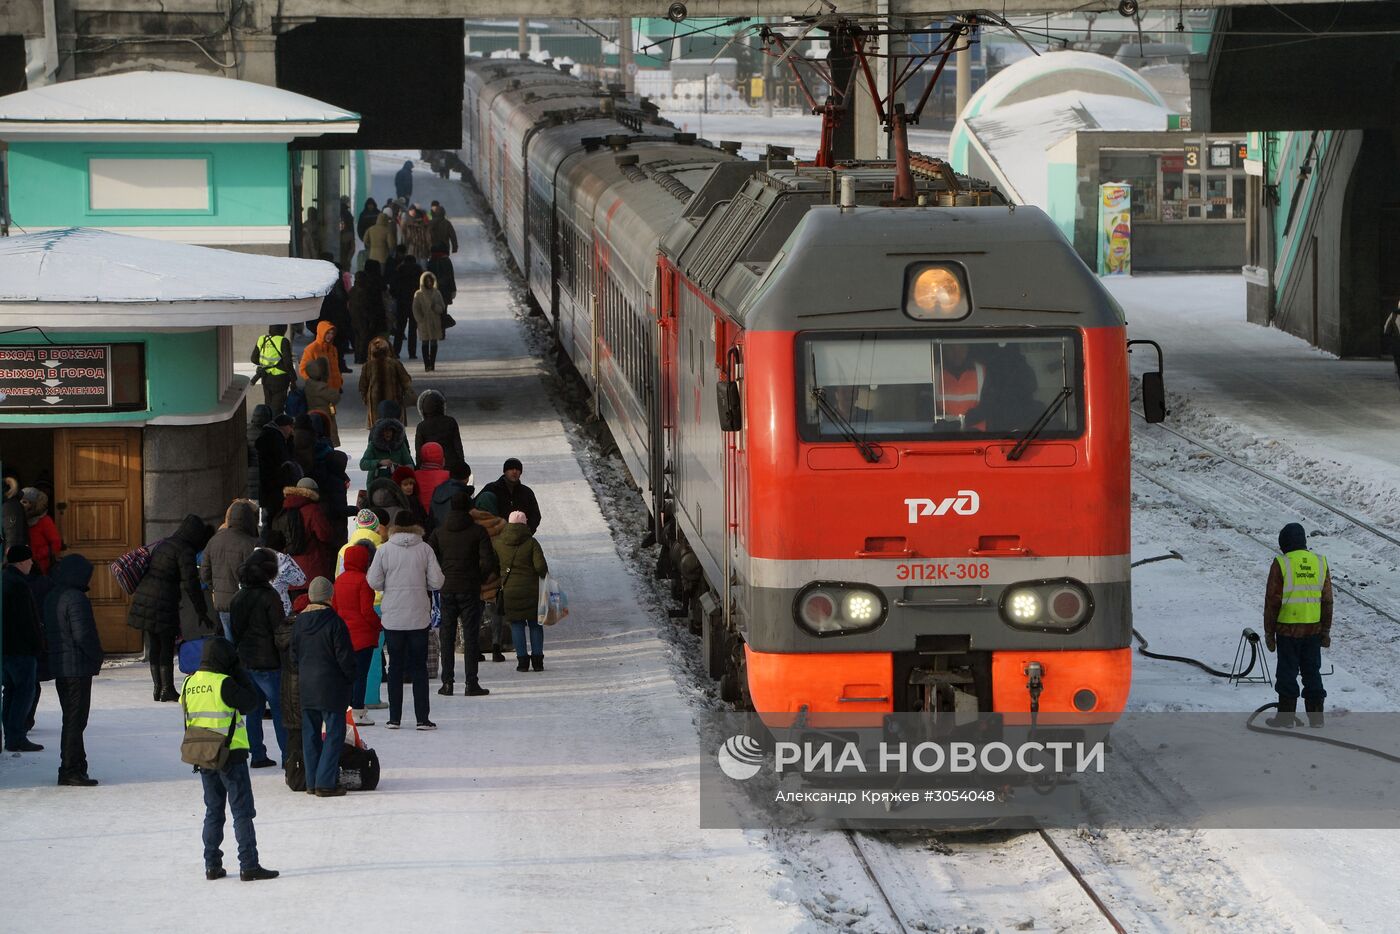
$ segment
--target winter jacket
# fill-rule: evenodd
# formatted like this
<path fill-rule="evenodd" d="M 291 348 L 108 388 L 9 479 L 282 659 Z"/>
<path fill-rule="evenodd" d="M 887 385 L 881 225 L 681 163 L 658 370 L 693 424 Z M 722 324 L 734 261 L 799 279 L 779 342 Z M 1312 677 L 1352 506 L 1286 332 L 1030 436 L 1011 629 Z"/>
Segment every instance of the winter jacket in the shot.
<path fill-rule="evenodd" d="M 430 623 L 430 590 L 441 590 L 444 583 L 443 573 L 432 548 L 422 540 L 422 529 L 418 527 L 394 527 L 390 528 L 389 540 L 376 551 L 367 575 L 368 585 L 384 594 L 381 601 L 382 622 L 385 630 L 418 630 L 427 628 Z"/>
<path fill-rule="evenodd" d="M 401 420 L 390 418 L 379 418 L 369 432 L 369 442 L 360 462 L 360 469 L 367 471 L 367 482 L 391 476 L 395 465 L 412 466 L 413 462 L 406 438 L 406 430 Z M 383 460 L 390 460 L 390 466 L 384 467 L 379 463 Z"/>
<path fill-rule="evenodd" d="M 308 378 L 308 364 L 314 359 L 323 359 L 327 361 L 328 373 L 325 381 L 333 390 L 341 390 L 343 386 L 343 378 L 339 369 L 339 353 L 334 344 L 327 342 L 326 335 L 334 326 L 330 321 L 322 320 L 317 323 L 316 339 L 309 343 L 303 352 L 300 361 L 299 371 L 303 378 Z"/>
<path fill-rule="evenodd" d="M 449 478 L 436 488 L 433 494 L 429 510 L 434 529 L 440 527 L 447 517 L 451 504 L 452 497 L 460 493 L 464 493 L 470 498 L 472 491 L 471 486 L 459 480 Z"/>
<path fill-rule="evenodd" d="M 4 482 L 3 506 L 0 506 L 0 513 L 3 517 L 3 544 L 5 548 L 18 544 L 27 544 L 28 535 L 24 509 L 21 499 L 21 489 L 17 478 L 6 476 Z"/>
<path fill-rule="evenodd" d="M 282 497 L 281 465 L 292 458 L 288 441 L 277 426 L 269 424 L 262 429 L 255 444 L 258 462 L 257 500 L 261 509 L 267 510 L 274 516 L 280 509 Z"/>
<path fill-rule="evenodd" d="M 412 302 L 414 294 L 418 288 L 423 268 L 412 255 L 405 254 L 395 268 L 390 281 L 397 307 L 397 317 L 399 321 L 395 326 L 395 333 L 402 333 L 412 318 Z"/>
<path fill-rule="evenodd" d="M 413 163 L 407 159 L 403 166 L 395 173 L 394 178 L 396 197 L 407 200 L 411 198 L 413 186 Z"/>
<path fill-rule="evenodd" d="M 384 264 L 394 250 L 397 242 L 397 234 L 395 226 L 387 213 L 381 213 L 371 228 L 364 235 L 364 241 L 368 259 L 374 260 Z"/>
<path fill-rule="evenodd" d="M 349 702 L 355 674 L 355 661 L 346 624 L 330 606 L 312 603 L 297 616 L 292 628 L 291 660 L 298 672 L 300 702 L 303 709 L 331 711 L 342 715 Z"/>
<path fill-rule="evenodd" d="M 406 245 L 409 253 L 421 262 L 426 262 L 430 254 L 430 233 L 426 217 L 420 213 L 415 216 L 405 215 L 402 222 L 402 231 L 403 241 Z"/>
<path fill-rule="evenodd" d="M 439 486 L 450 478 L 450 472 L 444 468 L 444 459 L 442 446 L 435 442 L 430 442 L 423 447 L 420 455 L 419 468 L 414 471 L 419 502 L 426 514 L 431 507 L 433 495 Z"/>
<path fill-rule="evenodd" d="M 479 593 L 483 583 L 497 572 L 499 561 L 488 533 L 473 521 L 468 510 L 454 508 L 448 514 L 441 526 L 434 530 L 428 540 L 442 567 L 444 578 L 443 590 L 452 593 Z"/>
<path fill-rule="evenodd" d="M 451 305 L 454 301 L 457 290 L 452 262 L 445 252 L 434 250 L 427 263 L 426 270 L 433 273 L 437 280 L 437 288 L 446 306 Z"/>
<path fill-rule="evenodd" d="M 541 521 L 541 515 L 537 500 L 531 488 L 521 483 L 512 483 L 504 475 L 487 485 L 482 492 L 492 494 L 496 500 L 496 514 L 503 518 L 508 518 L 511 513 L 518 510 L 525 513 L 531 534 L 537 530 Z"/>
<path fill-rule="evenodd" d="M 250 503 L 235 501 L 226 512 L 226 527 L 217 531 L 204 550 L 203 561 L 200 571 L 201 581 L 209 587 L 214 610 L 218 612 L 228 612 L 239 587 L 239 569 L 258 546 L 258 516 L 256 508 Z"/>
<path fill-rule="evenodd" d="M 460 428 L 456 419 L 445 414 L 445 401 L 440 391 L 429 389 L 420 394 L 416 405 L 421 419 L 415 428 L 414 448 L 417 458 L 421 463 L 423 447 L 428 443 L 435 442 L 442 446 L 443 454 L 443 464 L 448 470 L 465 464 Z"/>
<path fill-rule="evenodd" d="M 381 212 L 371 199 L 366 199 L 364 206 L 357 219 L 356 226 L 356 235 L 364 242 L 366 234 L 375 224 Z"/>
<path fill-rule="evenodd" d="M 397 484 L 390 477 L 381 477 L 370 482 L 367 492 L 369 507 L 385 510 L 391 518 L 400 510 L 411 510 L 412 504 Z"/>
<path fill-rule="evenodd" d="M 257 404 L 252 410 L 246 432 L 247 477 L 245 487 L 245 497 L 255 502 L 259 500 L 259 486 L 260 474 L 259 467 L 258 446 L 264 427 L 269 425 L 274 415 L 270 407 L 265 404 Z"/>
<path fill-rule="evenodd" d="M 316 358 L 307 364 L 306 369 L 308 376 L 303 386 L 309 410 L 323 412 L 327 419 L 327 437 L 332 446 L 338 446 L 340 442 L 335 412 L 342 395 L 342 390 L 331 386 L 328 381 L 329 366 L 324 358 Z"/>
<path fill-rule="evenodd" d="M 441 210 L 431 216 L 429 223 L 430 240 L 432 245 L 450 246 L 451 252 L 457 252 L 459 247 L 457 236 L 454 227 Z"/>
<path fill-rule="evenodd" d="M 48 652 L 49 673 L 56 678 L 79 678 L 96 676 L 100 672 L 103 660 L 103 652 L 91 603 L 87 595 L 93 571 L 92 563 L 80 554 L 69 554 L 58 559 L 52 576 L 55 586 L 46 598 L 43 610 L 43 622 Z"/>
<path fill-rule="evenodd" d="M 331 578 L 335 555 L 339 542 L 321 507 L 319 494 L 315 491 L 299 487 L 286 487 L 284 491 L 283 510 L 295 509 L 299 511 L 307 546 L 305 551 L 292 556 L 305 575 L 307 582 L 319 576 Z"/>
<path fill-rule="evenodd" d="M 363 346 L 367 347 L 370 339 L 387 331 L 387 316 L 383 298 L 384 292 L 380 278 L 376 275 L 372 276 L 365 272 L 357 274 L 355 283 L 349 294 L 349 312 L 358 350 L 363 340 Z"/>
<path fill-rule="evenodd" d="M 195 557 L 205 546 L 209 538 L 207 526 L 198 516 L 189 513 L 173 535 L 158 544 L 153 551 L 148 569 L 133 595 L 128 617 L 128 626 L 146 632 L 163 634 L 179 632 L 180 623 L 180 607 L 182 592 L 190 599 L 198 619 L 207 628 L 213 629 L 215 625 L 209 618 L 209 610 L 200 582 Z"/>
<path fill-rule="evenodd" d="M 375 413 L 380 402 L 388 399 L 402 404 L 412 394 L 412 379 L 405 367 L 393 354 L 387 340 L 377 336 L 369 344 L 369 358 L 360 371 L 358 386 L 361 397 L 365 404 L 367 413 L 367 427 L 373 427 Z"/>
<path fill-rule="evenodd" d="M 260 552 L 242 565 L 239 572 L 243 587 L 233 599 L 230 628 L 241 663 L 250 670 L 275 670 L 281 668 L 281 658 L 277 650 L 275 635 L 278 628 L 285 625 L 287 617 L 277 591 L 271 586 L 270 579 L 276 568 L 265 552 Z"/>
<path fill-rule="evenodd" d="M 336 550 L 346 541 L 346 519 L 353 517 L 359 510 L 349 502 L 348 456 L 340 450 L 328 449 L 324 457 L 318 461 L 313 476 L 318 485 L 318 491 L 321 495 L 321 507 L 331 529 Z"/>
<path fill-rule="evenodd" d="M 291 645 L 293 626 L 284 624 L 275 631 L 275 641 L 279 656 L 283 661 L 280 671 L 281 714 L 287 731 L 300 730 L 301 714 L 299 680 L 295 666 L 291 662 Z"/>
<path fill-rule="evenodd" d="M 27 543 L 31 550 L 34 562 L 41 574 L 48 574 L 63 547 L 61 538 L 54 520 L 47 513 L 28 521 Z"/>
<path fill-rule="evenodd" d="M 38 657 L 44 649 L 44 635 L 40 614 L 40 607 L 27 578 L 14 566 L 6 566 L 3 572 L 3 619 L 0 624 L 3 629 L 3 651 L 6 656 Z"/>
<path fill-rule="evenodd" d="M 345 566 L 343 572 L 336 577 L 334 585 L 334 597 L 331 605 L 347 626 L 353 651 L 358 651 L 376 646 L 382 626 L 375 610 L 375 591 L 368 584 L 366 576 L 371 560 L 370 549 L 362 544 L 344 550 Z"/>
<path fill-rule="evenodd" d="M 499 560 L 500 574 L 503 582 L 505 619 L 509 621 L 537 621 L 537 610 L 539 583 L 548 573 L 548 568 L 542 549 L 525 524 L 509 523 L 501 534 L 492 542 Z"/>
<path fill-rule="evenodd" d="M 446 306 L 441 293 L 436 289 L 420 289 L 415 293 L 412 304 L 412 314 L 417 324 L 419 339 L 424 340 L 441 340 L 446 336 L 442 318 L 446 311 Z"/>
<path fill-rule="evenodd" d="M 298 563 L 291 556 L 276 551 L 277 565 L 277 572 L 271 583 L 282 603 L 284 616 L 289 618 L 292 614 L 292 602 L 289 592 L 294 589 L 304 589 L 308 584 L 308 579 Z"/>
<path fill-rule="evenodd" d="M 368 546 L 371 558 L 373 553 L 385 540 L 380 536 L 378 531 L 364 528 L 356 528 L 349 535 L 348 541 L 339 551 L 336 564 L 336 575 L 337 579 L 344 570 L 344 558 L 348 549 L 358 544 L 364 544 Z"/>

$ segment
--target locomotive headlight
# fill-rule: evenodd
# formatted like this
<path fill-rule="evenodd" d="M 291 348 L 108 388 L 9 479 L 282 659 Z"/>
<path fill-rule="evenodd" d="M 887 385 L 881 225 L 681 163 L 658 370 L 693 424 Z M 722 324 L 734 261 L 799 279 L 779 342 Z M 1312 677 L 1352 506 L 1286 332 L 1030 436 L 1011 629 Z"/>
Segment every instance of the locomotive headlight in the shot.
<path fill-rule="evenodd" d="M 886 599 L 879 590 L 864 585 L 832 582 L 814 582 L 800 591 L 794 602 L 794 618 L 800 626 L 818 636 L 829 636 L 855 633 L 870 630 L 884 622 L 888 611 Z"/>
<path fill-rule="evenodd" d="M 1071 632 L 1079 629 L 1091 618 L 1094 608 L 1092 596 L 1087 587 L 1076 580 L 1063 578 L 1025 582 L 1012 585 L 1003 592 L 1000 603 L 1000 610 L 1003 620 L 1014 627 L 1047 632 Z"/>
<path fill-rule="evenodd" d="M 1030 623 L 1038 620 L 1041 614 L 1042 604 L 1041 598 L 1034 590 L 1027 588 L 1021 588 L 1011 592 L 1008 596 L 1005 604 L 1007 613 L 1015 623 Z"/>
<path fill-rule="evenodd" d="M 960 266 L 952 263 L 920 263 L 910 266 L 906 274 L 904 310 L 910 317 L 921 320 L 954 320 L 966 317 L 970 310 L 965 276 Z"/>

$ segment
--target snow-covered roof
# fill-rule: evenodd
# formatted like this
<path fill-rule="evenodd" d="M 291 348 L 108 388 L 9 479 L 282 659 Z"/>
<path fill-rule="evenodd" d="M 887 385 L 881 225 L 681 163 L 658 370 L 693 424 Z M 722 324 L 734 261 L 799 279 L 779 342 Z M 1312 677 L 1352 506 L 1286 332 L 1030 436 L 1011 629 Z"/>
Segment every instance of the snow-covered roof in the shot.
<path fill-rule="evenodd" d="M 1047 149 L 1077 131 L 1098 129 L 1121 130 L 1161 130 L 1166 127 L 1166 107 L 1138 99 L 1111 95 L 1064 91 L 1053 95 L 997 108 L 965 122 L 976 144 L 1002 176 L 998 181 L 1015 201 L 1047 207 Z"/>
<path fill-rule="evenodd" d="M 1084 51 L 1062 50 L 1022 59 L 997 73 L 972 95 L 961 117 L 966 120 L 1001 106 L 1007 106 L 1072 90 L 1121 96 L 1166 106 L 1152 85 L 1131 69 L 1110 57 Z"/>
<path fill-rule="evenodd" d="M 0 327 L 39 325 L 55 329 L 131 330 L 174 329 L 220 325 L 286 323 L 313 319 L 339 273 L 332 264 L 318 260 L 271 257 L 168 242 L 84 228 L 65 229 L 0 238 Z"/>
<path fill-rule="evenodd" d="M 167 140 L 234 136 L 246 140 L 288 140 L 300 136 L 358 132 L 360 115 L 303 95 L 256 83 L 208 75 L 158 71 L 135 71 L 52 84 L 0 97 L 0 139 L 54 139 L 80 137 Z"/>

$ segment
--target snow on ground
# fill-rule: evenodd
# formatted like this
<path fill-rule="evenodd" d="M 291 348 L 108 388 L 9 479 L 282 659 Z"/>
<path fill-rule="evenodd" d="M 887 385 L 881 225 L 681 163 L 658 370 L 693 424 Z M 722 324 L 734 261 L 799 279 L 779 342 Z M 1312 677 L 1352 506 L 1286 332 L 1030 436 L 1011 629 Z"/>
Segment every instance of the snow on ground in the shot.
<path fill-rule="evenodd" d="M 437 374 L 409 364 L 417 389 L 440 388 L 463 427 L 466 451 L 481 484 L 494 478 L 504 457 L 520 456 L 545 513 L 539 541 L 570 596 L 573 615 L 546 635 L 546 672 L 518 675 L 510 664 L 482 666 L 489 698 L 431 697 L 436 733 L 365 728 L 365 738 L 381 755 L 384 772 L 379 791 L 322 800 L 288 792 L 277 769 L 253 772 L 261 859 L 284 877 L 256 887 L 202 879 L 199 783 L 179 761 L 179 707 L 151 703 L 145 666 L 131 664 L 104 672 L 96 681 L 87 750 L 98 789 L 55 788 L 58 708 L 47 691 L 33 737 L 46 751 L 0 759 L 0 851 L 13 891 L 25 890 L 24 929 L 172 930 L 189 924 L 192 906 L 219 901 L 199 922 L 209 930 L 316 929 L 326 914 L 369 928 L 566 931 L 752 930 L 799 929 L 807 916 L 782 880 L 782 867 L 756 834 L 698 830 L 698 750 L 691 709 L 677 685 L 654 618 L 642 605 L 541 378 L 541 362 L 530 354 L 479 218 L 467 216 L 461 185 L 438 181 L 419 166 L 414 197 L 444 201 L 464 243 L 456 259 L 459 323 L 442 347 Z M 363 409 L 352 386 L 338 415 L 344 448 L 357 459 L 366 439 Z M 376 188 L 384 187 L 397 162 L 375 159 Z M 226 864 L 235 862 L 231 825 L 225 843 Z"/>

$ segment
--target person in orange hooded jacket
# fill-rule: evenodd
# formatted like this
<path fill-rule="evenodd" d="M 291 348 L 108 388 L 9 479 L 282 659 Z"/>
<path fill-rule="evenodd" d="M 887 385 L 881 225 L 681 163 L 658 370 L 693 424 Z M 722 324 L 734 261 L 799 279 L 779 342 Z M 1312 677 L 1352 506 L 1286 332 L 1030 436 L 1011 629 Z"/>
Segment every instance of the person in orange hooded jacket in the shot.
<path fill-rule="evenodd" d="M 308 378 L 307 367 L 310 362 L 316 359 L 326 359 L 328 372 L 324 382 L 332 389 L 339 391 L 343 386 L 343 376 L 339 367 L 339 355 L 335 343 L 335 326 L 329 321 L 323 320 L 318 322 L 316 339 L 307 345 L 302 354 L 299 365 L 299 371 L 304 378 Z"/>

